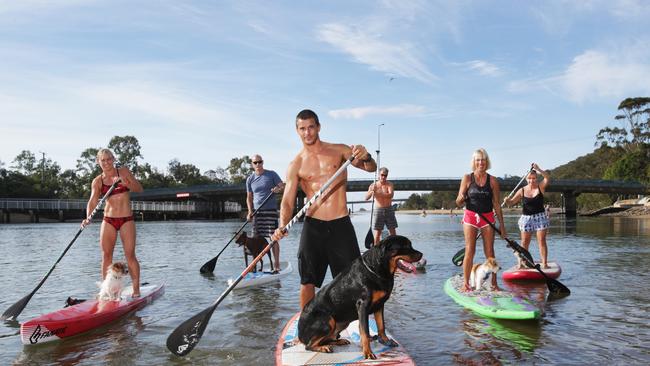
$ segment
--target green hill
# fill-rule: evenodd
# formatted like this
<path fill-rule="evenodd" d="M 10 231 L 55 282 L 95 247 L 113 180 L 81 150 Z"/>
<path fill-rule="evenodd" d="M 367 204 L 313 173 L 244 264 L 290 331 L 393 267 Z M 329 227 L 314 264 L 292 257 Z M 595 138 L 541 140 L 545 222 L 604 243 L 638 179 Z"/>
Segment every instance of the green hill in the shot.
<path fill-rule="evenodd" d="M 603 146 L 598 148 L 591 153 L 587 154 L 567 163 L 550 170 L 553 178 L 560 179 L 603 179 L 606 170 L 622 157 L 626 154 L 622 148 L 615 148 Z"/>

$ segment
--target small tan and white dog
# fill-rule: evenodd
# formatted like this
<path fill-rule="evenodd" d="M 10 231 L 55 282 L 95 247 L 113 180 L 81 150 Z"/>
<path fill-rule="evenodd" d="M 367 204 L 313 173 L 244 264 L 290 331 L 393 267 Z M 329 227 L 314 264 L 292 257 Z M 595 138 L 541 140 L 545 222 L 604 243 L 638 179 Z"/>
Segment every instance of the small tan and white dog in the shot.
<path fill-rule="evenodd" d="M 98 282 L 100 290 L 97 296 L 98 300 L 119 300 L 121 292 L 124 287 L 124 280 L 128 273 L 128 266 L 123 262 L 114 262 L 108 267 L 105 279 L 101 282 Z"/>
<path fill-rule="evenodd" d="M 480 290 L 484 281 L 486 281 L 490 275 L 492 273 L 496 274 L 501 268 L 496 261 L 495 257 L 488 257 L 484 263 L 480 264 L 474 264 L 471 271 L 470 276 L 470 284 L 474 290 Z"/>

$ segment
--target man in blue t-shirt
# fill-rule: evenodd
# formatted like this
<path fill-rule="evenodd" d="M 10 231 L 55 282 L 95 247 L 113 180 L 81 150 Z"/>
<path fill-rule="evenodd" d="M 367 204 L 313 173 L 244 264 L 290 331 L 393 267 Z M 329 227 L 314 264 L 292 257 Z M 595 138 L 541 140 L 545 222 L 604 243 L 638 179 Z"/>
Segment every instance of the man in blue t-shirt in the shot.
<path fill-rule="evenodd" d="M 278 227 L 278 220 L 279 216 L 275 194 L 281 192 L 284 188 L 284 184 L 276 172 L 271 170 L 265 170 L 263 167 L 263 160 L 260 155 L 256 154 L 252 156 L 252 166 L 255 172 L 249 176 L 246 181 L 248 214 L 247 219 L 253 222 L 253 236 L 265 238 L 271 236 Z M 280 270 L 279 253 L 279 244 L 273 245 L 273 253 L 275 264 L 272 266 L 275 274 Z M 264 201 L 271 192 L 275 193 L 264 204 Z M 254 217 L 253 214 L 254 210 L 258 210 Z"/>

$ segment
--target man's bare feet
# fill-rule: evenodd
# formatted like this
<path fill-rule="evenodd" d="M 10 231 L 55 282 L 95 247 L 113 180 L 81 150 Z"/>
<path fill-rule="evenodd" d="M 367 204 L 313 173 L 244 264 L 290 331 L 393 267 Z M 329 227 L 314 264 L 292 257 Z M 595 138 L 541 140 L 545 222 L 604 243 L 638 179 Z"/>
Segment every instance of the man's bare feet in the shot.
<path fill-rule="evenodd" d="M 466 283 L 460 288 L 460 292 L 465 293 L 471 292 L 473 291 L 469 284 Z"/>

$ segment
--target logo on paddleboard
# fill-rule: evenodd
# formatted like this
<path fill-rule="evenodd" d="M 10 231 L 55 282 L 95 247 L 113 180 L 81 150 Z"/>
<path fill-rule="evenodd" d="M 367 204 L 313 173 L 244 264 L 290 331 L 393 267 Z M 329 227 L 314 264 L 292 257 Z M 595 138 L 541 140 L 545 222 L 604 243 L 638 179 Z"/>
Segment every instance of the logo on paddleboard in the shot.
<path fill-rule="evenodd" d="M 52 330 L 48 330 L 42 331 L 41 325 L 37 325 L 33 332 L 29 338 L 30 344 L 37 344 L 40 340 L 65 333 L 66 327 L 59 328 Z"/>

